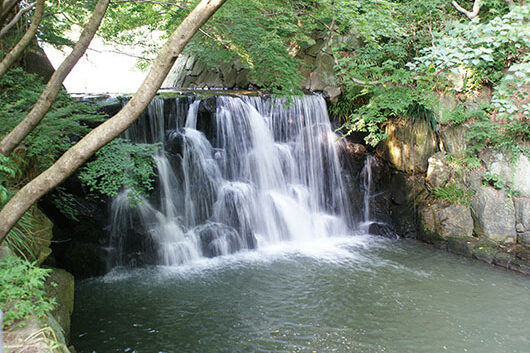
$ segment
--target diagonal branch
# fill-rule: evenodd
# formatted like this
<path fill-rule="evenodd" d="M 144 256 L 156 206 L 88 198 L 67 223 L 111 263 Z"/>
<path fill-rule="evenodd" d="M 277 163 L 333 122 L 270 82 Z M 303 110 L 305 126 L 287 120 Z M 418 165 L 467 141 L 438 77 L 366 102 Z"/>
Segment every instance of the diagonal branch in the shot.
<path fill-rule="evenodd" d="M 71 53 L 65 59 L 53 74 L 39 98 L 31 110 L 26 116 L 9 134 L 4 137 L 0 143 L 0 153 L 7 155 L 12 152 L 39 123 L 49 110 L 61 88 L 64 80 L 85 52 L 93 38 L 99 27 L 108 7 L 110 0 L 98 0 L 91 18 L 81 34 Z"/>
<path fill-rule="evenodd" d="M 26 32 L 16 45 L 15 45 L 3 59 L 0 63 L 0 78 L 4 75 L 12 64 L 22 55 L 24 51 L 31 42 L 36 34 L 44 13 L 45 0 L 37 0 L 36 5 L 31 24 Z"/>
<path fill-rule="evenodd" d="M 180 53 L 198 30 L 216 11 L 227 0 L 202 0 L 182 22 L 170 37 L 155 60 L 148 75 L 136 93 L 122 109 L 114 116 L 94 129 L 66 152 L 49 168 L 19 190 L 0 211 L 0 244 L 25 211 L 41 197 L 61 183 L 98 150 L 118 136 L 132 124 L 147 107 L 156 94 Z"/>
<path fill-rule="evenodd" d="M 481 7 L 481 0 L 474 0 L 473 8 L 472 11 L 469 11 L 464 8 L 457 3 L 456 0 L 453 0 L 451 3 L 455 8 L 458 11 L 462 13 L 471 20 L 477 17 Z"/>
<path fill-rule="evenodd" d="M 0 30 L 0 38 L 4 36 L 20 19 L 24 13 L 28 12 L 31 9 L 36 5 L 36 2 L 34 2 L 29 4 L 25 7 L 20 9 L 10 22 L 6 25 Z"/>

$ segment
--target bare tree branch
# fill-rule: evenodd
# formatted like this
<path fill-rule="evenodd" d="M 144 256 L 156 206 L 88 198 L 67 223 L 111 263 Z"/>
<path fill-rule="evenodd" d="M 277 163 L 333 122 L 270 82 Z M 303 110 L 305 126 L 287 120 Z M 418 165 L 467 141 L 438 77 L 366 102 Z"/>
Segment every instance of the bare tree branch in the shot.
<path fill-rule="evenodd" d="M 481 0 L 474 0 L 473 8 L 472 11 L 469 11 L 459 5 L 456 1 L 457 0 L 453 0 L 451 3 L 455 8 L 458 11 L 462 13 L 471 20 L 477 17 L 481 7 Z"/>
<path fill-rule="evenodd" d="M 156 58 L 154 57 L 149 57 L 138 55 L 133 54 L 122 51 L 118 49 L 110 49 L 100 50 L 92 48 L 87 48 L 88 51 L 92 51 L 98 53 L 112 53 L 116 54 L 123 55 L 139 59 L 148 61 L 152 61 Z"/>
<path fill-rule="evenodd" d="M 29 4 L 25 7 L 20 9 L 10 22 L 6 25 L 0 30 L 0 38 L 3 36 L 19 21 L 23 14 L 27 12 L 36 5 L 36 2 L 34 2 Z"/>
<path fill-rule="evenodd" d="M 146 3 L 158 5 L 163 5 L 174 6 L 184 10 L 188 10 L 190 9 L 186 6 L 183 6 L 178 3 L 180 3 L 184 1 L 167 1 L 147 0 L 114 0 L 116 1 L 111 1 L 112 4 L 129 3 Z M 185 2 L 187 6 L 187 3 L 188 2 Z"/>

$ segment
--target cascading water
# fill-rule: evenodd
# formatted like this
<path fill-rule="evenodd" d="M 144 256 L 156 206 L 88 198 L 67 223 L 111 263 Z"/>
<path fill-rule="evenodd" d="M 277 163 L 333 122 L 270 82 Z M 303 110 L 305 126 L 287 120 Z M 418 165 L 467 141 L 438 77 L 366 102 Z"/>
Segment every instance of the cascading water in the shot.
<path fill-rule="evenodd" d="M 337 146 L 341 143 L 331 129 L 324 99 L 319 96 L 307 96 L 286 100 L 244 96 L 221 96 L 201 101 L 188 97 L 169 100 L 155 99 L 143 117 L 125 133 L 125 137 L 135 142 L 150 143 L 161 143 L 164 147 L 154 156 L 159 174 L 155 193 L 135 208 L 129 207 L 126 190 L 114 199 L 112 206 L 112 247 L 115 251 L 115 265 L 130 265 L 136 262 L 172 265 L 186 263 L 204 257 L 211 257 L 264 246 L 283 241 L 301 242 L 350 233 L 354 227 L 346 191 L 342 181 Z M 209 115 L 201 107 L 210 108 Z"/>
<path fill-rule="evenodd" d="M 371 203 L 374 189 L 373 185 L 372 176 L 372 165 L 375 161 L 375 157 L 371 154 L 367 154 L 366 157 L 365 162 L 360 174 L 361 180 L 361 187 L 363 194 L 363 213 L 362 222 L 360 226 L 362 231 L 368 232 L 370 225 L 373 221 L 371 217 Z"/>

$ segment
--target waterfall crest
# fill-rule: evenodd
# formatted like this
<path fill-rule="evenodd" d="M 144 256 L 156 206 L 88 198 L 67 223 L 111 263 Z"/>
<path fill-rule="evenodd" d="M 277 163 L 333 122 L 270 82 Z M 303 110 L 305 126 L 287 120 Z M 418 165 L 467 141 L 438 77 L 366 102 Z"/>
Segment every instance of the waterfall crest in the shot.
<path fill-rule="evenodd" d="M 205 257 L 213 257 L 256 248 L 283 241 L 300 242 L 351 233 L 353 226 L 347 193 L 342 180 L 337 146 L 341 143 L 331 128 L 324 99 L 319 96 L 294 97 L 289 100 L 246 96 L 217 96 L 200 101 L 191 96 L 172 99 L 155 99 L 144 114 L 123 136 L 134 142 L 161 143 L 164 148 L 154 156 L 158 172 L 157 185 L 153 194 L 135 208 L 129 208 L 126 189 L 112 201 L 112 248 L 115 254 L 114 265 L 156 264 L 175 265 L 186 263 Z"/>

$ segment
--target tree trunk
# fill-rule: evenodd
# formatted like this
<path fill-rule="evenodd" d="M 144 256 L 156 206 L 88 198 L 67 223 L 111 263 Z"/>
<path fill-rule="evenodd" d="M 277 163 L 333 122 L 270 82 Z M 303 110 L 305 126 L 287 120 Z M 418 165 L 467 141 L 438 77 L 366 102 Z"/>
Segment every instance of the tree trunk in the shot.
<path fill-rule="evenodd" d="M 18 191 L 4 207 L 0 213 L 0 243 L 26 210 L 41 197 L 61 183 L 98 150 L 126 130 L 139 116 L 153 99 L 178 56 L 197 31 L 217 10 L 227 0 L 202 0 L 187 17 L 186 17 L 170 37 L 155 60 L 148 75 L 136 93 L 120 112 L 93 130 L 67 151 L 49 168 Z"/>
<path fill-rule="evenodd" d="M 30 26 L 24 35 L 14 47 L 10 51 L 3 59 L 0 63 L 0 78 L 4 75 L 12 64 L 20 57 L 26 48 L 31 42 L 36 33 L 43 16 L 45 0 L 37 0 L 35 11 L 33 15 L 32 21 Z"/>
<path fill-rule="evenodd" d="M 87 25 L 84 29 L 78 41 L 75 45 L 72 51 L 65 59 L 52 76 L 40 96 L 38 100 L 27 115 L 9 134 L 4 137 L 0 143 L 0 153 L 8 156 L 40 122 L 49 110 L 61 88 L 64 80 L 84 53 L 92 40 L 99 27 L 108 7 L 110 0 L 98 0 L 93 13 Z"/>

